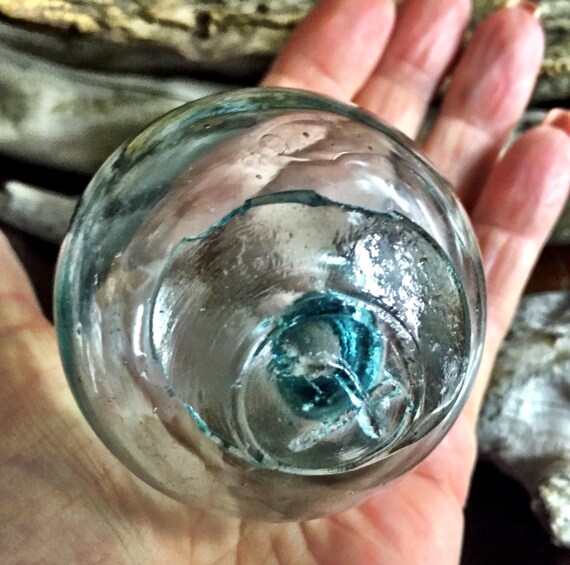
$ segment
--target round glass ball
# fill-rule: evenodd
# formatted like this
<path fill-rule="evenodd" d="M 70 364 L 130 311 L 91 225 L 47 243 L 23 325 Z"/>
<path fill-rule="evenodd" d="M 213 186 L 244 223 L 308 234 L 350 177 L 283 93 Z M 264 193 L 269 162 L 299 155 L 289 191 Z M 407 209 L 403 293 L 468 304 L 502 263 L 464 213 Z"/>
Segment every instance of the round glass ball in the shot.
<path fill-rule="evenodd" d="M 159 490 L 185 503 L 267 520 L 306 519 L 346 509 L 419 463 L 443 437 L 461 410 L 480 362 L 485 316 L 484 280 L 475 237 L 449 186 L 407 138 L 360 109 L 312 94 L 288 89 L 249 89 L 207 97 L 165 115 L 113 154 L 94 177 L 81 200 L 61 252 L 56 281 L 56 326 L 65 370 L 81 409 L 99 436 L 126 466 Z"/>

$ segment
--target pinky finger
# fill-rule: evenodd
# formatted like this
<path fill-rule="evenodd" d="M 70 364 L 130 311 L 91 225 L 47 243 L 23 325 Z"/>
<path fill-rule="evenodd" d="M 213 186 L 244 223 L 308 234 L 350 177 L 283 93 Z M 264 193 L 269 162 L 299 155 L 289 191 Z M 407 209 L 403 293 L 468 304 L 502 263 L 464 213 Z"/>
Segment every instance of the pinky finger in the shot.
<path fill-rule="evenodd" d="M 488 357 L 483 363 L 491 365 L 500 344 L 510 324 L 527 279 L 561 211 L 570 191 L 570 112 L 553 109 L 543 124 L 529 131 L 519 138 L 495 166 L 472 213 L 472 219 L 481 249 L 486 278 L 488 299 L 488 326 L 486 350 Z M 476 385 L 470 402 L 473 415 L 477 414 L 487 383 L 483 377 Z M 488 371 L 481 371 L 481 376 L 488 375 Z"/>

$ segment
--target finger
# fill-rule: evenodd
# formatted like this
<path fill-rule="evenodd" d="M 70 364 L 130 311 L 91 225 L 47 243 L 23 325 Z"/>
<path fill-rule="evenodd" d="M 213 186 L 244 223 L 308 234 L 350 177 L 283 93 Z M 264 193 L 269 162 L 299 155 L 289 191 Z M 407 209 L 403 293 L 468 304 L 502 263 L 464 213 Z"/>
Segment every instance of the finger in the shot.
<path fill-rule="evenodd" d="M 539 23 L 526 9 L 520 6 L 501 10 L 488 17 L 475 33 L 455 73 L 438 118 L 424 145 L 424 150 L 440 170 L 458 189 L 460 195 L 467 207 L 471 205 L 496 159 L 501 146 L 524 110 L 532 92 L 542 57 L 544 39 Z"/>
<path fill-rule="evenodd" d="M 411 137 L 415 137 L 423 121 L 427 108 L 435 90 L 456 52 L 470 13 L 470 2 L 466 0 L 409 0 L 401 7 L 393 36 L 383 58 L 367 83 L 355 99 L 357 103 L 393 125 Z"/>
<path fill-rule="evenodd" d="M 487 334 L 485 351 L 487 356 L 471 397 L 469 410 L 474 422 L 486 389 L 493 362 L 501 342 L 511 322 L 526 281 L 551 230 L 562 209 L 570 191 L 570 112 L 556 110 L 547 115 L 546 123 L 524 134 L 509 150 L 493 171 L 472 214 L 472 219 L 480 244 L 486 276 L 488 301 Z"/>
<path fill-rule="evenodd" d="M 392 0 L 323 0 L 298 27 L 262 82 L 262 86 L 282 86 L 309 90 L 330 96 L 343 101 L 350 101 L 371 73 L 383 51 L 391 32 L 395 16 L 394 6 Z"/>

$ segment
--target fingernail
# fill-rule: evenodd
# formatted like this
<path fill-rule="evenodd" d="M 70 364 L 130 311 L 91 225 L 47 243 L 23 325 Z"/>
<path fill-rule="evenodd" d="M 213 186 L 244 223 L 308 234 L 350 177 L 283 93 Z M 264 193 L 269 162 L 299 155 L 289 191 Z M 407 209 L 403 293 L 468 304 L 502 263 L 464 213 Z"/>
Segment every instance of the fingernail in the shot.
<path fill-rule="evenodd" d="M 537 3 L 529 1 L 523 0 L 507 0 L 505 6 L 509 8 L 519 8 L 524 10 L 531 14 L 534 17 L 538 19 L 540 18 L 540 7 Z"/>
<path fill-rule="evenodd" d="M 548 113 L 544 120 L 544 123 L 563 131 L 568 135 L 570 135 L 570 111 L 563 109 L 559 108 L 555 108 Z"/>

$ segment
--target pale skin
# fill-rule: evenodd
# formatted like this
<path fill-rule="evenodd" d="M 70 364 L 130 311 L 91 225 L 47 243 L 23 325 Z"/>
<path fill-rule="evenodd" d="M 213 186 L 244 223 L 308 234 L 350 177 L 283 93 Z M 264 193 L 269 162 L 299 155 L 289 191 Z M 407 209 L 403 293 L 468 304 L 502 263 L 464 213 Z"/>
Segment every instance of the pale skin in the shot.
<path fill-rule="evenodd" d="M 4 563 L 134 564 L 345 565 L 443 565 L 459 563 L 463 528 L 463 510 L 476 457 L 475 424 L 498 347 L 507 330 L 527 278 L 567 196 L 570 184 L 570 112 L 552 111 L 545 123 L 528 132 L 498 160 L 498 150 L 528 102 L 542 54 L 543 38 L 539 23 L 529 8 L 520 5 L 498 11 L 484 22 L 459 60 L 439 118 L 422 148 L 432 161 L 452 181 L 471 218 L 482 252 L 488 291 L 488 329 L 482 366 L 469 401 L 450 433 L 433 453 L 407 476 L 348 512 L 304 523 L 266 524 L 186 508 L 152 489 L 130 473 L 102 445 L 79 412 L 62 371 L 52 325 L 42 316 L 29 282 L 6 239 L 0 239 L 0 499 L 0 560 Z M 263 84 L 305 88 L 360 105 L 414 138 L 436 88 L 455 57 L 470 6 L 465 0 L 409 0 L 396 12 L 392 2 L 385 0 L 324 0 L 300 26 L 265 79 Z"/>

